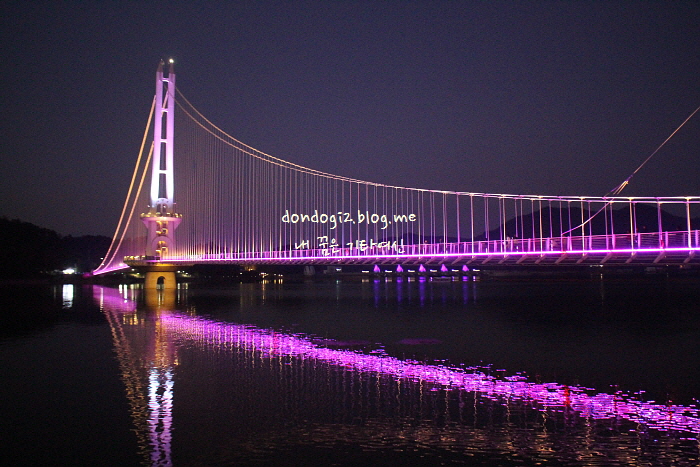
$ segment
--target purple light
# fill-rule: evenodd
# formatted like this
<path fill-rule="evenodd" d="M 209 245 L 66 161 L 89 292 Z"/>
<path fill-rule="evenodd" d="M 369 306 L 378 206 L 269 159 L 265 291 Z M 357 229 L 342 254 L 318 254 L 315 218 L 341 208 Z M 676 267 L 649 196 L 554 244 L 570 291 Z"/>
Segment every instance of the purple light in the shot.
<path fill-rule="evenodd" d="M 558 264 L 571 265 L 631 264 L 653 266 L 659 264 L 698 264 L 700 231 L 695 230 L 676 239 L 672 246 L 654 237 L 644 241 L 644 246 L 630 247 L 629 234 L 589 237 L 573 237 L 534 238 L 506 241 L 499 240 L 470 242 L 402 245 L 402 252 L 385 252 L 381 249 L 367 249 L 343 248 L 322 250 L 314 249 L 302 249 L 291 251 L 230 252 L 214 254 L 200 254 L 174 255 L 166 261 L 147 260 L 143 257 L 128 257 L 129 263 L 138 266 L 167 263 L 184 266 L 204 263 L 227 264 L 266 264 L 308 263 L 317 264 L 389 263 L 395 264 L 399 261 L 462 263 L 483 264 L 487 262 L 506 262 L 510 265 L 554 265 Z M 128 268 L 124 263 L 95 271 L 99 274 Z M 617 243 L 621 247 L 611 247 Z"/>
<path fill-rule="evenodd" d="M 448 272 L 448 270 L 446 266 L 444 265 L 446 264 L 442 264 L 440 270 L 443 274 L 444 273 Z"/>
<path fill-rule="evenodd" d="M 381 271 L 378 265 L 374 265 L 373 272 L 376 273 L 380 273 Z"/>
<path fill-rule="evenodd" d="M 199 317 L 164 312 L 159 315 L 165 330 L 184 338 L 203 341 L 214 345 L 235 346 L 257 351 L 267 358 L 286 356 L 320 360 L 358 371 L 369 372 L 435 384 L 444 387 L 478 393 L 484 397 L 503 403 L 509 400 L 518 400 L 533 403 L 539 411 L 569 409 L 578 412 L 579 416 L 602 420 L 620 418 L 644 425 L 649 428 L 665 431 L 670 430 L 692 434 L 696 440 L 700 432 L 700 410 L 696 407 L 671 404 L 665 405 L 642 401 L 631 395 L 620 393 L 613 394 L 597 393 L 591 389 L 554 383 L 534 383 L 521 376 L 499 377 L 487 375 L 475 369 L 452 368 L 442 365 L 431 365 L 384 355 L 366 354 L 356 351 L 325 348 L 313 343 L 311 338 L 256 328 L 252 326 L 212 321 Z M 132 313 L 136 308 L 132 289 L 119 290 L 94 286 L 94 297 L 102 309 L 107 307 L 116 312 Z"/>
<path fill-rule="evenodd" d="M 465 272 L 469 272 L 469 267 L 467 265 L 463 265 L 462 267 L 462 271 Z"/>
<path fill-rule="evenodd" d="M 404 271 L 401 265 L 399 265 L 401 264 L 397 265 L 396 272 L 398 273 L 402 273 Z"/>
<path fill-rule="evenodd" d="M 426 270 L 423 264 L 422 263 L 419 267 L 419 272 L 422 273 L 426 272 Z"/>
<path fill-rule="evenodd" d="M 689 407 L 678 405 L 663 405 L 638 400 L 627 394 L 596 393 L 591 389 L 554 383 L 534 383 L 521 376 L 499 378 L 485 374 L 475 369 L 470 372 L 463 369 L 399 359 L 383 355 L 365 354 L 356 351 L 325 348 L 313 343 L 310 338 L 288 335 L 269 330 L 263 330 L 251 326 L 211 321 L 196 317 L 163 314 L 161 318 L 165 328 L 180 337 L 205 341 L 214 345 L 235 346 L 260 352 L 265 359 L 286 356 L 321 360 L 360 372 L 369 372 L 435 384 L 443 387 L 478 393 L 483 396 L 502 403 L 511 400 L 525 401 L 536 404 L 538 411 L 567 408 L 577 412 L 582 417 L 603 420 L 621 418 L 662 431 L 671 430 L 692 433 L 696 436 L 700 433 L 700 412 L 697 407 Z"/>
<path fill-rule="evenodd" d="M 123 270 L 128 269 L 131 267 L 125 264 L 119 264 L 121 265 L 114 266 L 107 268 L 102 269 L 93 271 L 91 275 L 99 275 Z"/>
<path fill-rule="evenodd" d="M 606 249 L 538 250 L 526 251 L 505 249 L 501 251 L 444 253 L 443 252 L 431 253 L 422 252 L 413 254 L 366 254 L 327 256 L 317 254 L 316 250 L 297 250 L 298 256 L 287 256 L 288 252 L 266 252 L 264 256 L 260 254 L 246 254 L 239 256 L 235 254 L 219 255 L 194 255 L 187 257 L 176 257 L 168 259 L 165 263 L 181 264 L 220 263 L 261 263 L 270 262 L 281 263 L 305 261 L 314 262 L 331 262 L 338 263 L 372 259 L 393 261 L 399 259 L 414 260 L 429 257 L 449 259 L 489 258 L 520 257 L 540 258 L 545 257 L 580 257 L 586 255 L 628 254 L 639 259 L 643 255 L 656 255 L 671 253 L 681 253 L 690 258 L 700 255 L 700 248 L 692 247 L 676 247 L 674 248 L 640 248 Z M 116 269 L 123 269 L 129 266 L 121 266 Z"/>

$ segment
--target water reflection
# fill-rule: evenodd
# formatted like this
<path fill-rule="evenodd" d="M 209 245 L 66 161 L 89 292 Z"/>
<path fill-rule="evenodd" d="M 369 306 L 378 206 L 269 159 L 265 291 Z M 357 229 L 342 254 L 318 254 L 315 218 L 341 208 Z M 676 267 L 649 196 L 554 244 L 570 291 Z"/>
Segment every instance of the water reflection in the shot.
<path fill-rule="evenodd" d="M 73 304 L 74 294 L 75 293 L 73 284 L 63 284 L 62 291 L 62 307 L 67 309 L 72 308 Z"/>
<path fill-rule="evenodd" d="M 431 390 L 461 390 L 503 403 L 523 402 L 542 412 L 573 412 L 586 419 L 607 420 L 625 420 L 661 431 L 674 430 L 692 434 L 700 433 L 700 414 L 697 408 L 670 404 L 662 406 L 657 404 L 636 400 L 627 395 L 598 393 L 588 388 L 566 386 L 555 383 L 533 383 L 520 376 L 509 376 L 501 378 L 487 374 L 476 368 L 461 369 L 402 360 L 385 355 L 375 355 L 349 350 L 341 350 L 320 346 L 304 336 L 288 335 L 244 325 L 218 322 L 196 317 L 174 314 L 163 314 L 160 321 L 177 336 L 195 340 L 204 347 L 236 347 L 258 354 L 263 359 L 292 358 L 330 363 L 358 373 L 386 376 L 429 385 Z"/>
<path fill-rule="evenodd" d="M 399 305 L 406 304 L 410 305 L 417 303 L 422 307 L 437 302 L 444 304 L 452 301 L 456 298 L 461 297 L 461 303 L 465 305 L 474 299 L 474 281 L 469 280 L 468 276 L 458 277 L 460 276 L 442 278 L 438 277 L 433 278 L 422 276 L 388 276 L 384 277 L 375 277 L 366 280 L 372 282 L 372 291 L 375 307 L 378 308 L 394 301 Z M 437 292 L 439 300 L 435 300 Z"/>
<path fill-rule="evenodd" d="M 173 411 L 173 371 L 177 363 L 176 349 L 172 340 L 163 326 L 161 316 L 174 308 L 177 290 L 160 290 L 145 294 L 145 308 L 138 313 L 136 305 L 139 289 L 132 285 L 122 285 L 118 290 L 101 287 L 94 288 L 94 295 L 110 325 L 131 411 L 145 464 L 156 466 L 172 466 L 171 454 Z"/>
<path fill-rule="evenodd" d="M 179 447 L 180 463 L 243 462 L 269 460 L 291 446 L 340 449 L 346 463 L 355 462 L 352 445 L 360 448 L 361 452 L 417 454 L 435 459 L 484 460 L 501 465 L 504 458 L 511 462 L 557 462 L 568 465 L 657 465 L 693 463 L 697 458 L 700 415 L 696 407 L 645 402 L 626 394 L 608 394 L 581 387 L 529 381 L 519 375 L 494 375 L 481 368 L 459 368 L 399 359 L 377 350 L 367 353 L 318 342 L 308 336 L 209 319 L 175 309 L 176 294 L 145 296 L 146 307 L 137 310 L 135 289 L 95 288 L 95 296 L 109 320 L 145 462 L 152 465 L 173 464 L 173 431 L 191 447 Z M 416 286 L 421 305 L 425 302 L 426 283 L 398 284 L 395 292 L 403 298 L 403 287 Z M 469 297 L 468 284 L 460 284 L 465 304 Z M 375 297 L 388 291 L 373 283 Z M 205 446 L 211 449 L 211 458 L 201 457 Z M 175 407 L 182 422 L 173 417 Z M 408 291 L 404 301 L 415 295 Z M 193 457 L 185 460 L 189 448 Z"/>
<path fill-rule="evenodd" d="M 153 367 L 149 375 L 149 413 L 148 424 L 152 450 L 151 457 L 152 465 L 171 465 L 171 440 L 173 400 L 173 377 L 171 368 Z"/>

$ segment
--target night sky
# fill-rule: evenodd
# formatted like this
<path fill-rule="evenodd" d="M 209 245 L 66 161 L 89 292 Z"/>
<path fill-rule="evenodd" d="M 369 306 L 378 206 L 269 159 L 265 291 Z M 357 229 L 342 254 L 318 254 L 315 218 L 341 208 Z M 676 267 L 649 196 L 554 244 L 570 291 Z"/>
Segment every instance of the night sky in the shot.
<path fill-rule="evenodd" d="M 411 187 L 494 193 L 602 196 L 623 181 L 700 105 L 700 2 L 478 2 L 474 1 L 176 2 L 4 2 L 2 6 L 1 51 L 0 215 L 20 219 L 69 235 L 113 234 L 136 159 L 154 90 L 158 60 L 175 57 L 178 87 L 202 113 L 233 136 L 269 154 L 319 170 L 375 182 Z M 700 195 L 700 112 L 637 174 L 623 194 L 657 196 Z"/>

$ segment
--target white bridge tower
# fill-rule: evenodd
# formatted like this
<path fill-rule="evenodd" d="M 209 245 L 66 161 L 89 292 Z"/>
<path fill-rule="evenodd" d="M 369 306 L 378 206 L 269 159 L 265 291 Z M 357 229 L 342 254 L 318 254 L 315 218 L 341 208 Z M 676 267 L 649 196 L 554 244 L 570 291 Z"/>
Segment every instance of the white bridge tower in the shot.
<path fill-rule="evenodd" d="M 146 287 L 154 289 L 161 279 L 163 288 L 171 288 L 175 286 L 175 268 L 162 262 L 168 259 L 174 247 L 174 232 L 181 220 L 181 214 L 176 213 L 174 198 L 174 169 L 173 156 L 175 93 L 175 77 L 173 60 L 170 59 L 167 77 L 163 71 L 163 60 L 159 64 L 156 75 L 156 96 L 155 100 L 152 172 L 149 210 L 140 216 L 148 230 L 148 238 L 146 248 L 146 260 L 159 261 L 146 271 Z"/>
<path fill-rule="evenodd" d="M 146 248 L 146 255 L 152 259 L 166 260 L 174 246 L 174 231 L 181 221 L 181 215 L 175 212 L 173 149 L 175 97 L 175 76 L 172 58 L 169 63 L 169 70 L 168 75 L 164 76 L 162 60 L 159 65 L 156 76 L 156 98 L 155 102 L 152 171 L 150 195 L 149 211 L 140 215 L 148 230 L 148 242 Z"/>

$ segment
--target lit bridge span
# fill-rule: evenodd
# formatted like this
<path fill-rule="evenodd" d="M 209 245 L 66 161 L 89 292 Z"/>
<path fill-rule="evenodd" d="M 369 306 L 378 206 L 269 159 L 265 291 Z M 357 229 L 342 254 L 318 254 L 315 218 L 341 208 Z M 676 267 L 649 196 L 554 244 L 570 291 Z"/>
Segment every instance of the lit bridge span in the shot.
<path fill-rule="evenodd" d="M 240 142 L 209 121 L 176 89 L 172 64 L 167 74 L 159 67 L 156 80 L 156 96 L 125 204 L 110 250 L 95 275 L 131 267 L 184 266 L 207 263 L 232 264 L 306 264 L 344 265 L 353 264 L 459 268 L 488 265 L 586 265 L 691 266 L 700 264 L 700 197 L 547 196 L 478 193 L 409 188 L 364 181 L 322 172 L 271 156 Z M 151 123 L 153 119 L 153 143 L 148 144 Z"/>

